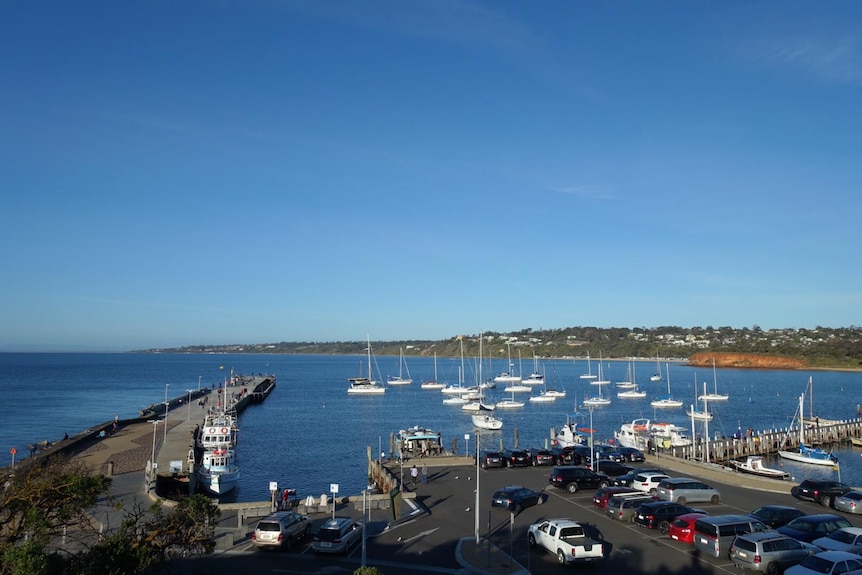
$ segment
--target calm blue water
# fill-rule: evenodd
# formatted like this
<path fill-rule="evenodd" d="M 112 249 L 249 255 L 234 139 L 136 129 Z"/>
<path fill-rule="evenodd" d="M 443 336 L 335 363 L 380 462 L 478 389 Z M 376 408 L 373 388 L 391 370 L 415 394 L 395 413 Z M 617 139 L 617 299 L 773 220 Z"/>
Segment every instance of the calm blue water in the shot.
<path fill-rule="evenodd" d="M 407 358 L 414 384 L 389 388 L 383 397 L 347 396 L 347 378 L 359 375 L 361 356 L 110 354 L 0 354 L 0 382 L 4 401 L 0 402 L 0 448 L 27 454 L 27 445 L 47 439 L 55 442 L 66 432 L 73 434 L 115 417 L 136 417 L 140 409 L 165 398 L 183 396 L 188 390 L 220 383 L 232 367 L 238 373 L 272 373 L 278 377 L 278 388 L 264 404 L 250 407 L 241 415 L 238 454 L 243 479 L 231 498 L 236 501 L 268 500 L 269 481 L 296 487 L 300 495 L 328 493 L 331 482 L 340 484 L 340 494 L 357 494 L 364 486 L 366 448 L 374 455 L 389 448 L 390 435 L 413 424 L 441 431 L 445 448 L 465 452 L 464 434 L 472 432 L 469 415 L 456 406 L 443 406 L 440 392 L 420 389 L 420 380 L 433 378 L 433 358 Z M 739 370 L 718 369 L 717 391 L 731 394 L 728 403 L 714 405 L 715 419 L 710 424 L 710 435 L 732 435 L 738 427 L 759 430 L 787 428 L 797 408 L 799 394 L 806 390 L 809 375 L 814 378 L 814 411 L 824 419 L 853 419 L 862 397 L 862 373 Z M 567 397 L 552 404 L 527 404 L 523 409 L 497 413 L 504 421 L 503 431 L 482 433 L 483 446 L 512 445 L 516 429 L 521 446 L 546 444 L 552 427 L 558 427 L 575 414 L 575 404 L 598 389 L 577 376 L 587 371 L 585 361 L 560 360 L 543 363 L 549 387 L 566 389 Z M 648 404 L 651 397 L 667 392 L 667 382 L 649 382 L 656 362 L 637 363 L 637 381 L 649 396 L 641 400 L 615 400 L 611 406 L 593 410 L 595 440 L 609 439 L 620 424 L 641 416 L 692 427 L 683 409 L 654 411 Z M 671 364 L 671 393 L 678 398 L 692 401 L 705 380 L 713 390 L 713 370 Z M 839 452 L 841 480 L 862 486 L 862 456 L 848 447 Z M 457 383 L 460 358 L 438 358 L 438 379 Z M 837 474 L 831 469 L 788 463 L 784 467 L 798 478 Z M 605 362 L 604 375 L 615 382 L 625 378 L 627 362 Z M 379 357 L 375 359 L 383 376 L 398 373 L 398 357 Z M 487 375 L 507 369 L 501 360 L 483 371 Z M 467 361 L 466 378 L 469 383 L 477 378 L 471 361 Z M 581 408 L 578 417 L 588 427 L 589 413 Z M 502 390 L 493 390 L 491 399 L 503 396 Z M 188 416 L 180 408 L 172 416 Z M 472 436 L 469 450 L 476 449 Z"/>

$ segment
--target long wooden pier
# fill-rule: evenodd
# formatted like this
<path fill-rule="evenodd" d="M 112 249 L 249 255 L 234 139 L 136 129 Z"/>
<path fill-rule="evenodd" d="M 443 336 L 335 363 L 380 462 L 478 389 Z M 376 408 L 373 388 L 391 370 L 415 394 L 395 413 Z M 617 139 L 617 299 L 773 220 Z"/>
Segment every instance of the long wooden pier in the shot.
<path fill-rule="evenodd" d="M 775 454 L 780 450 L 793 450 L 799 446 L 799 427 L 756 431 L 742 434 L 741 438 L 731 437 L 714 438 L 705 442 L 697 441 L 692 445 L 680 447 L 658 445 L 659 452 L 685 459 L 702 460 L 718 463 L 754 455 L 764 455 Z M 862 438 L 862 417 L 851 420 L 808 423 L 803 430 L 805 444 L 811 446 L 817 445 L 826 447 L 849 442 L 854 438 Z"/>

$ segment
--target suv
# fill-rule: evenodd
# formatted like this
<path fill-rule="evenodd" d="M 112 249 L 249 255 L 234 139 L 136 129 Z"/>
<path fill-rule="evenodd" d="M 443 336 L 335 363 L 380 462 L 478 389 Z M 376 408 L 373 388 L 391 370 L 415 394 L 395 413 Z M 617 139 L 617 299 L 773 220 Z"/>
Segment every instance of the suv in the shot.
<path fill-rule="evenodd" d="M 638 475 L 650 472 L 664 473 L 664 471 L 658 468 L 640 468 L 636 469 L 633 469 L 625 474 L 618 476 L 612 478 L 612 484 L 620 486 L 631 486 L 631 484 Z"/>
<path fill-rule="evenodd" d="M 291 511 L 281 511 L 272 514 L 259 521 L 252 535 L 252 542 L 255 547 L 260 548 L 272 547 L 283 548 L 309 535 L 311 523 L 307 517 Z"/>
<path fill-rule="evenodd" d="M 491 467 L 505 467 L 506 465 L 504 458 L 500 452 L 490 451 L 484 451 L 480 453 L 479 463 L 482 469 L 485 469 Z"/>
<path fill-rule="evenodd" d="M 501 453 L 506 466 L 510 468 L 517 466 L 527 466 L 531 465 L 531 460 L 530 455 L 526 450 L 506 449 Z"/>
<path fill-rule="evenodd" d="M 659 498 L 668 501 L 674 501 L 680 504 L 684 504 L 688 501 L 699 502 L 703 502 L 708 501 L 713 504 L 720 503 L 720 493 L 714 488 L 700 481 L 689 478 L 668 478 L 661 481 L 658 486 L 657 494 Z"/>
<path fill-rule="evenodd" d="M 604 474 L 596 473 L 586 468 L 575 466 L 555 466 L 549 476 L 549 483 L 557 487 L 566 489 L 571 493 L 576 493 L 579 489 L 607 487 L 610 483 L 609 477 Z"/>
<path fill-rule="evenodd" d="M 693 543 L 696 550 L 714 557 L 722 557 L 727 553 L 736 537 L 750 533 L 767 532 L 773 532 L 769 527 L 752 517 L 739 515 L 721 515 L 719 516 L 702 518 L 695 521 Z"/>
<path fill-rule="evenodd" d="M 509 510 L 517 514 L 524 508 L 535 505 L 539 505 L 543 503 L 544 499 L 544 494 L 522 486 L 508 486 L 497 490 L 492 496 L 491 507 L 501 507 Z"/>
<path fill-rule="evenodd" d="M 816 546 L 798 541 L 792 538 L 773 531 L 766 531 L 740 535 L 735 538 L 729 550 L 729 556 L 734 565 L 739 568 L 765 572 L 769 575 L 783 572 L 787 567 L 797 564 L 809 556 L 821 551 Z"/>
<path fill-rule="evenodd" d="M 525 450 L 530 456 L 531 464 L 534 466 L 555 465 L 555 455 L 549 450 L 541 448 L 528 448 Z"/>
<path fill-rule="evenodd" d="M 669 476 L 663 473 L 655 472 L 647 472 L 645 473 L 639 473 L 634 479 L 629 486 L 640 491 L 654 495 L 657 493 L 659 483 L 665 479 L 669 479 Z"/>
<path fill-rule="evenodd" d="M 791 489 L 791 494 L 796 498 L 814 501 L 826 507 L 832 507 L 835 498 L 851 491 L 851 487 L 841 482 L 829 480 L 804 480 L 800 485 Z"/>
<path fill-rule="evenodd" d="M 622 462 L 645 462 L 645 456 L 639 449 L 631 447 L 620 447 L 609 453 L 608 456 L 611 460 Z"/>
<path fill-rule="evenodd" d="M 672 521 L 681 515 L 692 513 L 705 513 L 701 510 L 692 508 L 678 503 L 667 501 L 652 501 L 641 505 L 637 510 L 634 516 L 634 523 L 641 527 L 652 529 L 658 529 L 661 533 L 666 534 Z"/>
<path fill-rule="evenodd" d="M 633 522 L 637 510 L 642 504 L 654 501 L 653 497 L 639 492 L 633 492 L 631 493 L 614 495 L 610 499 L 605 508 L 605 513 L 610 518 L 625 522 Z"/>
<path fill-rule="evenodd" d="M 324 522 L 315 535 L 312 547 L 315 552 L 324 553 L 340 553 L 348 551 L 351 547 L 361 539 L 362 529 L 362 525 L 350 518 L 346 517 L 335 517 Z"/>
<path fill-rule="evenodd" d="M 639 495 L 643 495 L 639 492 L 630 488 L 618 486 L 608 486 L 610 487 L 599 488 L 593 496 L 593 505 L 600 508 L 605 508 L 610 500 L 615 495 L 629 493 L 635 493 Z"/>

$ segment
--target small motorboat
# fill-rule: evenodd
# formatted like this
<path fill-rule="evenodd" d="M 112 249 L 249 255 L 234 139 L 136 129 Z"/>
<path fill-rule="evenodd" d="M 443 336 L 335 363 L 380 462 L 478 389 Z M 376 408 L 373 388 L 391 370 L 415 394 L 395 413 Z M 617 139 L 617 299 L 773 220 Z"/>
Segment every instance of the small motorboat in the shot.
<path fill-rule="evenodd" d="M 781 470 L 767 467 L 763 463 L 763 458 L 760 456 L 748 456 L 745 461 L 731 461 L 730 464 L 738 471 L 764 477 L 768 477 L 778 479 L 788 479 L 790 474 Z"/>

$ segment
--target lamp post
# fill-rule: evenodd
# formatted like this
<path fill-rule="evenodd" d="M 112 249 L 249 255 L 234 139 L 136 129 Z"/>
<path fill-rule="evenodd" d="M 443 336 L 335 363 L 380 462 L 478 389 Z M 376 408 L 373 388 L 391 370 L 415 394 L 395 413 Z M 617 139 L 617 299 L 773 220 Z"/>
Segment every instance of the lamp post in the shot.
<path fill-rule="evenodd" d="M 192 389 L 187 389 L 188 395 L 188 410 L 187 421 L 190 421 L 191 403 L 191 395 L 193 391 Z"/>
<path fill-rule="evenodd" d="M 202 376 L 199 375 L 198 387 L 198 391 L 200 391 L 201 387 L 201 382 Z"/>
<path fill-rule="evenodd" d="M 168 389 L 170 384 L 169 383 L 165 385 L 165 401 L 164 399 L 165 410 L 164 423 L 165 421 L 164 434 L 164 441 L 166 441 L 167 428 L 168 418 L 169 405 L 168 400 Z"/>
<path fill-rule="evenodd" d="M 477 545 L 480 543 L 479 530 L 480 519 L 479 508 L 480 497 L 479 492 L 479 485 L 480 481 L 479 476 L 479 442 L 480 444 L 479 438 L 480 432 L 477 427 L 476 434 L 476 482 L 475 511 L 475 542 Z"/>
<path fill-rule="evenodd" d="M 150 463 L 150 471 L 149 478 L 151 484 L 154 481 L 155 473 L 157 466 L 155 458 L 156 434 L 157 425 L 161 422 L 157 419 L 154 420 L 148 420 L 148 424 L 149 423 L 153 424 L 153 434 L 152 453 Z M 148 483 L 147 490 L 149 491 L 151 487 Z"/>
<path fill-rule="evenodd" d="M 590 420 L 590 451 L 591 463 L 593 470 L 597 472 L 598 466 L 595 460 L 594 438 L 593 421 L 593 406 L 591 405 L 589 406 Z"/>

